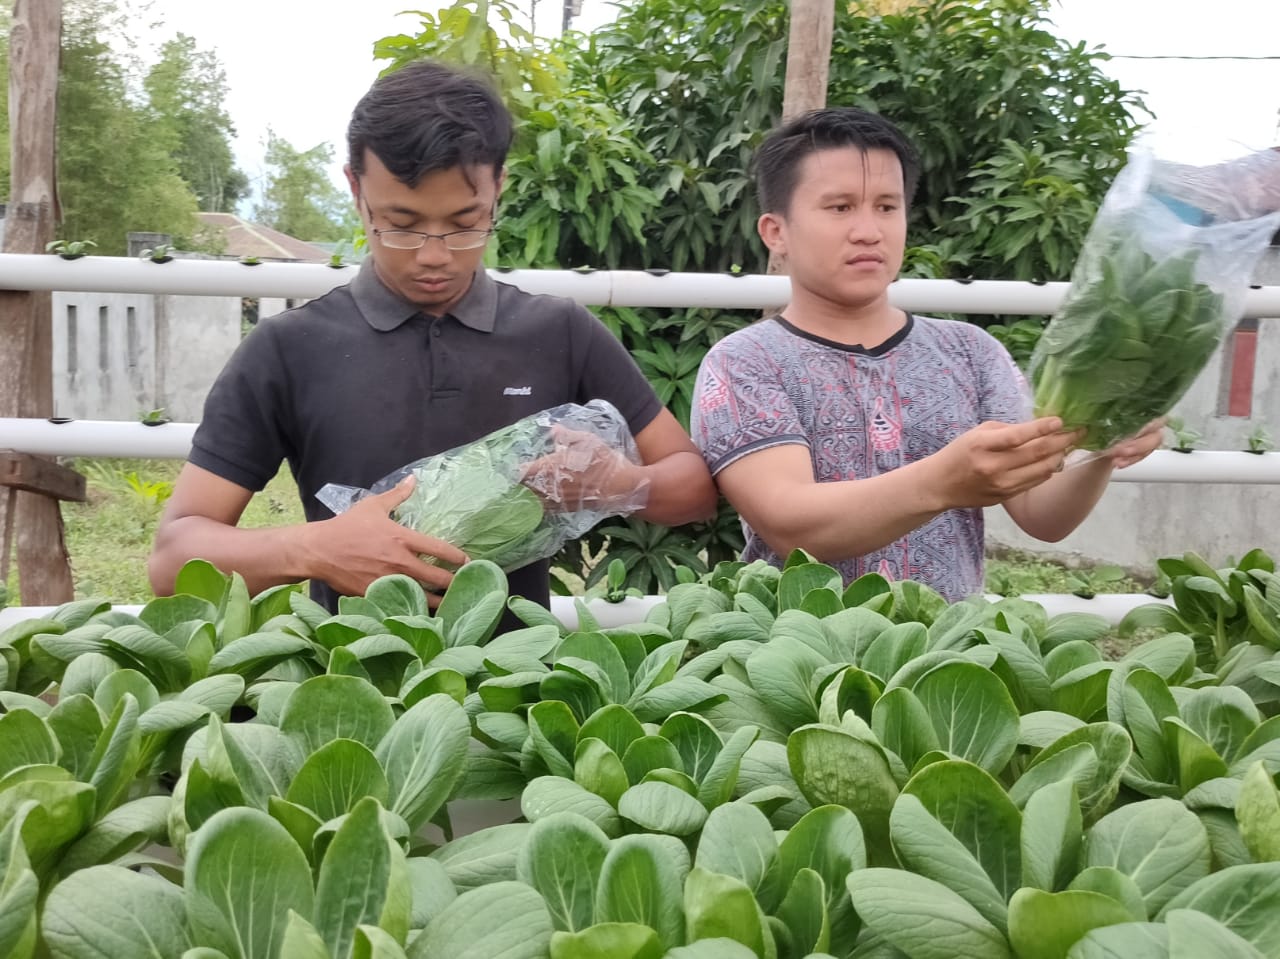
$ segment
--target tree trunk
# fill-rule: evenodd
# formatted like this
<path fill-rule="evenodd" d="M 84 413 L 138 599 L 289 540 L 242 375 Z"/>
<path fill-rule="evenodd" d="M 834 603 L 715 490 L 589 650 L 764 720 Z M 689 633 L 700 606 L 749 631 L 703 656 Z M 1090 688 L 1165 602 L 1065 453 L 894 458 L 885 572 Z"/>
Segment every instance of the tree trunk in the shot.
<path fill-rule="evenodd" d="M 16 0 L 11 20 L 9 87 L 11 155 L 11 184 L 5 224 L 4 253 L 41 253 L 52 238 L 58 213 L 55 157 L 56 107 L 61 28 L 62 0 Z M 4 291 L 0 293 L 0 351 L 0 416 L 47 417 L 53 414 L 51 293 Z M 73 588 L 58 502 L 55 498 L 24 491 L 17 494 L 15 515 L 4 518 L 15 525 L 22 602 L 26 605 L 56 604 L 73 599 Z"/>

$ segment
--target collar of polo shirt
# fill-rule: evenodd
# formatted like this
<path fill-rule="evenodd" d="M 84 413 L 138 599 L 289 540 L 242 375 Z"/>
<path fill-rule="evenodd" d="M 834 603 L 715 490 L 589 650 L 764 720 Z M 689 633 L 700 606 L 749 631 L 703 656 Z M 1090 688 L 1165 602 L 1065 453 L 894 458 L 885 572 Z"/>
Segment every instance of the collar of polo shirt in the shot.
<path fill-rule="evenodd" d="M 389 289 L 378 277 L 371 258 L 366 258 L 350 288 L 353 299 L 365 320 L 372 328 L 381 332 L 391 332 L 422 311 Z M 493 331 L 496 319 L 497 291 L 496 283 L 482 266 L 476 273 L 472 284 L 465 295 L 447 314 L 463 325 L 475 331 L 488 333 Z"/>

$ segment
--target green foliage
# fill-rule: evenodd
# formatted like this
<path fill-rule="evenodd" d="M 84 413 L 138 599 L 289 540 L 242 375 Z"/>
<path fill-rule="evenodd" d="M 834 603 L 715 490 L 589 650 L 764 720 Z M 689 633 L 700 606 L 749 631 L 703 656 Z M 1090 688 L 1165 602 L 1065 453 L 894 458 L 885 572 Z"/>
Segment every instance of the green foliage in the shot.
<path fill-rule="evenodd" d="M 326 166 L 333 158 L 333 147 L 326 142 L 304 150 L 299 150 L 268 128 L 265 159 L 268 170 L 261 203 L 253 211 L 256 220 L 274 229 L 306 241 L 336 241 L 350 236 L 355 217 L 347 199 L 330 181 Z"/>
<path fill-rule="evenodd" d="M 145 77 L 143 85 L 154 122 L 153 136 L 159 138 L 177 162 L 178 173 L 196 194 L 200 210 L 210 212 L 231 212 L 250 190 L 247 176 L 235 166 L 230 143 L 235 134 L 234 124 L 223 106 L 228 90 L 225 72 L 215 52 L 199 49 L 193 37 L 180 33 L 160 46 L 158 58 Z"/>

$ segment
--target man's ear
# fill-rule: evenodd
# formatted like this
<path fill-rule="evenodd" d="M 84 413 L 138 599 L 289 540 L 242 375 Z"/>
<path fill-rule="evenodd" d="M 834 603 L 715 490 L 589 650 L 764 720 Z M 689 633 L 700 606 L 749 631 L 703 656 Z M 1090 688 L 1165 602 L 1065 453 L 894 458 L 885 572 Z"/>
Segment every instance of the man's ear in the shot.
<path fill-rule="evenodd" d="M 786 256 L 785 225 L 785 219 L 778 213 L 763 213 L 757 221 L 757 230 L 763 242 L 773 255 Z"/>
<path fill-rule="evenodd" d="M 349 186 L 353 199 L 358 201 L 359 197 L 359 185 L 358 180 L 349 163 L 343 165 L 343 171 Z"/>

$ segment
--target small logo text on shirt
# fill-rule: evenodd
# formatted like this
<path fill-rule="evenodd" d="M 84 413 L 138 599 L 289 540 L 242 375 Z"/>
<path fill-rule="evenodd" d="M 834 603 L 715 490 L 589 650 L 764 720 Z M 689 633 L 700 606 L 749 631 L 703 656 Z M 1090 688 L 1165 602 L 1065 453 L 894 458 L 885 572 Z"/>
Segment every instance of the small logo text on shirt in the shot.
<path fill-rule="evenodd" d="M 506 387 L 503 391 L 503 396 L 530 396 L 532 393 L 532 389 L 529 385 L 522 387 Z"/>

